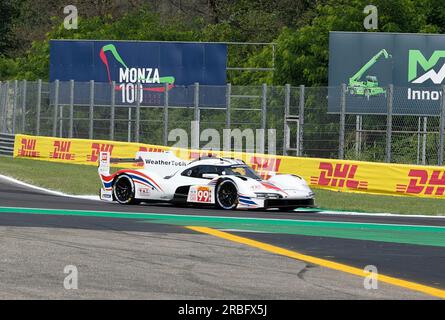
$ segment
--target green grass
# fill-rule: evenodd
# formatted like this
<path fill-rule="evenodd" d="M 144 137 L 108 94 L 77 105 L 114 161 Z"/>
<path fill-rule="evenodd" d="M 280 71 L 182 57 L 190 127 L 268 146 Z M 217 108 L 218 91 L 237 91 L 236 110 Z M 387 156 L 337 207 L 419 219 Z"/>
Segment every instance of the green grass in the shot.
<path fill-rule="evenodd" d="M 3 157 L 0 157 L 0 174 L 12 177 L 22 181 L 42 187 L 71 194 L 80 195 L 94 195 L 98 194 L 101 184 L 98 175 L 96 166 L 55 163 L 44 161 L 26 159 Z"/>
<path fill-rule="evenodd" d="M 435 215 L 445 215 L 445 200 L 439 199 L 430 199 L 414 197 L 407 197 L 363 194 L 339 192 L 317 189 L 314 191 L 316 195 L 316 202 L 318 206 L 324 209 L 348 211 L 369 212 L 408 214 Z"/>
<path fill-rule="evenodd" d="M 100 183 L 97 172 L 97 167 L 93 166 L 56 163 L 35 160 L 23 159 L 16 159 L 0 156 L 0 173 L 34 185 L 71 194 L 82 195 L 93 195 L 97 194 L 100 187 Z M 316 202 L 318 206 L 324 209 L 369 212 L 382 212 L 408 214 L 445 215 L 445 200 L 439 199 L 431 199 L 408 197 L 386 196 L 335 192 L 325 190 L 316 189 Z"/>

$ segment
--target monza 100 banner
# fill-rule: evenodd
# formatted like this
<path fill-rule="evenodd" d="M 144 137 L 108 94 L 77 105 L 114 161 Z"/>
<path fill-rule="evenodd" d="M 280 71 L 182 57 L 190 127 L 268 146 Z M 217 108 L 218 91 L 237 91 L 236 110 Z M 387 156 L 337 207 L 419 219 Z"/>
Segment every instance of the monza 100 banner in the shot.
<path fill-rule="evenodd" d="M 100 151 L 107 151 L 115 158 L 134 158 L 138 151 L 159 152 L 172 151 L 180 158 L 186 160 L 195 159 L 200 156 L 212 154 L 216 157 L 221 156 L 231 156 L 242 159 L 255 170 L 265 180 L 275 173 L 288 173 L 302 176 L 314 188 L 320 188 L 342 192 L 363 193 L 420 197 L 429 198 L 445 198 L 445 169 L 440 167 L 379 163 L 356 161 L 280 156 L 246 153 L 227 154 L 222 152 L 206 150 L 173 149 L 169 147 L 134 143 L 99 140 L 72 139 L 23 135 L 19 134 L 15 136 L 14 157 L 75 164 L 98 165 Z M 136 167 L 141 164 L 129 163 L 129 167 Z M 123 167 L 122 163 L 113 165 Z"/>
<path fill-rule="evenodd" d="M 387 112 L 388 84 L 394 84 L 393 99 L 393 114 L 408 115 L 439 115 L 441 105 L 442 87 L 445 83 L 445 35 L 427 34 L 413 34 L 366 32 L 329 32 L 329 112 L 340 112 L 341 88 L 342 83 L 346 85 L 346 112 L 357 114 L 383 114 Z"/>
<path fill-rule="evenodd" d="M 175 87 L 189 86 L 195 84 L 217 86 L 226 86 L 227 45 L 219 43 L 175 42 L 116 41 L 76 40 L 50 40 L 50 82 L 57 80 L 62 81 L 59 93 L 59 104 L 68 104 L 70 100 L 69 80 L 74 80 L 77 86 L 74 91 L 74 104 L 88 104 L 90 97 L 88 82 L 93 79 L 96 83 L 94 100 L 104 105 L 110 104 L 110 85 L 114 81 L 116 85 L 114 89 L 116 99 L 115 103 L 120 105 L 135 104 L 137 98 L 141 104 L 163 105 L 163 91 L 168 90 L 173 104 L 186 105 L 193 101 L 193 90 L 185 91 Z M 218 100 L 205 102 L 202 104 L 218 105 L 224 101 L 224 94 L 203 94 L 200 100 Z M 51 89 L 54 93 L 54 85 Z"/>

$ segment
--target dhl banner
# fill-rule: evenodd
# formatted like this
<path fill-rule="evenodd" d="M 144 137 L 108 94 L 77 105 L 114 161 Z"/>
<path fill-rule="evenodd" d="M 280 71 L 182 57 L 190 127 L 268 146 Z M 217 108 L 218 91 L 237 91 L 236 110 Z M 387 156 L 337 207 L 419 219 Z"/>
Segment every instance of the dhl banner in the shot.
<path fill-rule="evenodd" d="M 185 160 L 194 159 L 210 153 L 215 156 L 229 156 L 243 159 L 249 165 L 265 179 L 274 172 L 301 175 L 314 188 L 322 188 L 337 191 L 348 192 L 412 196 L 431 198 L 445 198 L 445 168 L 441 167 L 378 163 L 357 161 L 281 156 L 259 154 L 239 153 L 224 154 L 216 151 L 176 149 L 164 146 L 100 140 L 71 139 L 24 135 L 15 135 L 14 157 L 27 158 L 57 162 L 91 165 L 97 165 L 99 153 L 106 150 L 115 158 L 134 158 L 137 151 L 161 152 L 169 150 Z M 141 164 L 132 163 L 127 166 L 137 166 Z M 122 163 L 113 165 L 123 167 Z"/>

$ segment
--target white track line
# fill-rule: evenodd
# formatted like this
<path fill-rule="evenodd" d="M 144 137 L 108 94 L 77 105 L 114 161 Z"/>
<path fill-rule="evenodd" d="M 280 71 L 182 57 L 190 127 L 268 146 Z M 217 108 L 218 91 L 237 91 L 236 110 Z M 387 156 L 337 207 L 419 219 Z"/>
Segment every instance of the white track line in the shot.
<path fill-rule="evenodd" d="M 317 211 L 316 214 L 330 215 L 363 216 L 395 217 L 412 218 L 424 218 L 445 219 L 445 215 L 416 215 L 385 213 L 374 213 L 352 212 L 343 211 L 327 210 Z M 27 183 L 21 181 L 11 177 L 0 174 L 0 178 L 19 185 L 51 194 L 61 196 L 81 199 L 101 201 L 98 195 L 73 195 L 40 187 Z M 298 208 L 296 212 L 298 215 Z"/>
<path fill-rule="evenodd" d="M 329 210 L 324 210 L 319 212 L 322 214 L 331 215 L 353 215 L 358 216 L 356 215 L 366 216 L 370 216 L 391 217 L 396 217 L 415 218 L 434 218 L 445 219 L 445 213 L 444 211 L 444 215 L 420 215 L 404 214 L 382 213 L 373 213 L 353 212 L 335 211 Z"/>
<path fill-rule="evenodd" d="M 392 217 L 413 218 L 426 218 L 445 219 L 445 215 L 436 215 L 408 214 L 386 213 L 372 213 L 366 212 L 340 211 L 324 210 L 319 212 L 322 214 L 331 215 L 357 216 L 363 216 L 384 217 Z"/>
<path fill-rule="evenodd" d="M 91 195 L 74 195 L 68 194 L 61 192 L 48 189 L 41 187 L 36 186 L 16 179 L 8 176 L 2 175 L 0 173 L 0 178 L 8 181 L 12 183 L 26 187 L 32 189 L 44 192 L 50 194 L 60 196 L 75 198 L 91 200 L 100 200 L 99 196 Z"/>

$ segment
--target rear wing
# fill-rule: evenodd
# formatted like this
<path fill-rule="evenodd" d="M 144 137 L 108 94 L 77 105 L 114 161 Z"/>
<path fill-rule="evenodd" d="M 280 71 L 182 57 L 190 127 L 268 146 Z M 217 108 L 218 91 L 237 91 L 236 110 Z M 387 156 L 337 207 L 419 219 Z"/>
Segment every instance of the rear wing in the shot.
<path fill-rule="evenodd" d="M 109 152 L 100 152 L 99 165 L 99 169 L 98 167 L 99 174 L 105 175 L 109 175 L 110 173 L 110 165 L 113 163 L 143 163 L 144 161 L 141 157 L 133 158 L 111 158 Z"/>
<path fill-rule="evenodd" d="M 100 175 L 110 175 L 110 165 L 114 163 L 143 163 L 144 169 L 152 171 L 160 175 L 161 176 L 170 175 L 174 173 L 182 167 L 184 167 L 190 163 L 190 161 L 181 159 L 177 157 L 170 151 L 164 152 L 137 152 L 134 158 L 111 158 L 109 152 L 100 152 L 99 165 L 98 171 Z"/>

